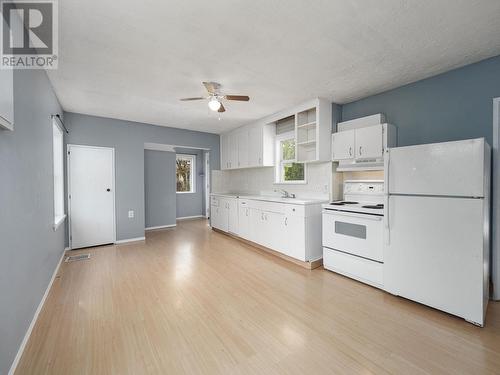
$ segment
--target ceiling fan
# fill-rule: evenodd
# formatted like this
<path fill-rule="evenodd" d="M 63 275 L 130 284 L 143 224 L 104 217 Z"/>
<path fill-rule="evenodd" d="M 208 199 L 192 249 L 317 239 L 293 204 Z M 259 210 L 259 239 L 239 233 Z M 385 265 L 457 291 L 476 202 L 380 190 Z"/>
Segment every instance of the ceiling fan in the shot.
<path fill-rule="evenodd" d="M 208 106 L 212 111 L 221 113 L 227 111 L 222 103 L 222 100 L 248 101 L 250 100 L 249 96 L 241 95 L 225 95 L 220 93 L 220 89 L 221 85 L 216 82 L 202 82 L 208 92 L 208 96 L 204 97 L 196 97 L 179 99 L 182 101 L 186 101 L 203 100 L 208 99 Z"/>

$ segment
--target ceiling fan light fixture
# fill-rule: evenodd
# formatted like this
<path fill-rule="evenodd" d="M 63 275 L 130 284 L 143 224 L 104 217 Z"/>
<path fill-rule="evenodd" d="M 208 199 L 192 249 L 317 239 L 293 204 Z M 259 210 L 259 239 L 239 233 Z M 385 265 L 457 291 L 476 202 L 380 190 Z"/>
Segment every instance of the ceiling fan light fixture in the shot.
<path fill-rule="evenodd" d="M 209 109 L 215 112 L 217 111 L 221 108 L 221 104 L 219 100 L 215 97 L 213 97 L 209 100 L 208 105 Z"/>

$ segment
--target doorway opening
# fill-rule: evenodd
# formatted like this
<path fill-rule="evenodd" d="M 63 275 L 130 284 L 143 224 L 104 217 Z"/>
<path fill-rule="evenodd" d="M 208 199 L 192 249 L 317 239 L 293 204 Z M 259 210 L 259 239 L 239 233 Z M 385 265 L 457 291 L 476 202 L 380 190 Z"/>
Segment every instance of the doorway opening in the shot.
<path fill-rule="evenodd" d="M 151 143 L 144 143 L 145 155 L 144 159 L 145 165 L 144 181 L 145 187 L 145 230 L 153 230 L 175 227 L 178 220 L 209 217 L 210 169 L 210 150 L 205 148 Z"/>

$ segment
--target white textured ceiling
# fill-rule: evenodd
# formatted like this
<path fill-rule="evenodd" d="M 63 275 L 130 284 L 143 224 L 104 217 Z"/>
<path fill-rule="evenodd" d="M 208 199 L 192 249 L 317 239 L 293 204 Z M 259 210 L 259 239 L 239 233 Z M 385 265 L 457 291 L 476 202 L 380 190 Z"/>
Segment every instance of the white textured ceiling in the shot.
<path fill-rule="evenodd" d="M 47 72 L 63 108 L 68 111 L 217 133 L 236 127 L 314 97 L 326 97 L 338 103 L 344 103 L 500 54 L 500 0 L 494 0 L 236 0 L 190 0 L 176 1 L 154 0 L 63 0 L 59 2 L 60 22 L 60 51 L 59 70 Z M 205 102 L 180 102 L 178 98 L 203 95 L 205 91 L 201 83 L 207 80 L 220 81 L 224 93 L 249 95 L 252 99 L 247 103 L 233 102 L 225 103 L 227 110 L 220 119 L 208 110 Z"/>

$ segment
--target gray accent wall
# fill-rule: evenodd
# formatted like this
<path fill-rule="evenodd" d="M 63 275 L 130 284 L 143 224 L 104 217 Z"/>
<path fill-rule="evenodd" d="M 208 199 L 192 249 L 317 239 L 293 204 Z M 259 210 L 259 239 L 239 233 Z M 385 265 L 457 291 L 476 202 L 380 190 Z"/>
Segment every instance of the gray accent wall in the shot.
<path fill-rule="evenodd" d="M 195 184 L 196 188 L 194 193 L 176 193 L 177 209 L 177 218 L 205 215 L 204 199 L 205 191 L 205 183 L 203 174 L 204 172 L 204 156 L 202 150 L 188 149 L 176 148 L 176 153 L 181 154 L 193 155 L 196 157 L 195 166 L 196 170 L 195 177 Z"/>
<path fill-rule="evenodd" d="M 150 143 L 167 144 L 210 149 L 211 169 L 219 169 L 220 162 L 219 151 L 219 135 L 182 129 L 165 127 L 122 120 L 65 112 L 64 116 L 66 125 L 70 132 L 67 137 L 67 143 L 74 144 L 90 145 L 115 148 L 116 211 L 117 235 L 117 240 L 136 238 L 144 236 L 145 220 L 144 165 L 144 143 Z M 128 218 L 128 210 L 135 210 L 135 216 L 132 220 Z"/>
<path fill-rule="evenodd" d="M 144 176 L 145 198 L 145 224 L 146 228 L 176 224 L 176 181 L 175 177 L 176 169 L 176 154 L 173 152 L 146 150 L 144 152 Z"/>
<path fill-rule="evenodd" d="M 343 121 L 377 113 L 384 113 L 388 122 L 396 125 L 398 129 L 398 145 L 401 146 L 439 142 L 481 137 L 485 137 L 492 146 L 493 98 L 500 96 L 500 56 L 489 59 L 454 70 L 373 96 L 368 97 L 342 106 L 342 117 Z"/>
<path fill-rule="evenodd" d="M 58 100 L 54 93 L 45 71 L 41 70 L 14 71 L 14 132 L 0 131 L 0 326 L 0 374 L 7 374 L 64 250 L 64 224 L 54 231 L 53 226 L 54 217 L 53 200 L 53 155 L 51 114 L 62 113 Z"/>

